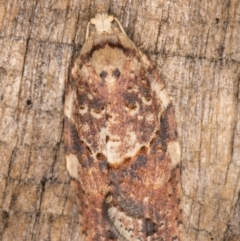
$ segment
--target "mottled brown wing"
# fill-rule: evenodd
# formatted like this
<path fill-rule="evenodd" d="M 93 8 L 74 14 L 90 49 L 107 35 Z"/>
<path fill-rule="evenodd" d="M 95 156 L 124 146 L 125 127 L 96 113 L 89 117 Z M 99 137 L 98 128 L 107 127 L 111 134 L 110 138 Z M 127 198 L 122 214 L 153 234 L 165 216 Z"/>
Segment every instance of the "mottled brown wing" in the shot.
<path fill-rule="evenodd" d="M 138 111 L 135 116 L 130 114 L 131 110 L 126 110 L 122 113 L 125 117 L 125 122 L 119 123 L 123 127 L 119 133 L 120 139 L 124 139 L 130 132 L 134 132 L 136 136 L 134 143 L 137 148 L 136 152 L 131 156 L 127 156 L 122 153 L 126 160 L 117 167 L 109 169 L 110 190 L 108 194 L 108 200 L 105 207 L 109 221 L 112 225 L 112 230 L 118 234 L 119 240 L 162 240 L 166 241 L 181 240 L 182 220 L 181 208 L 180 169 L 179 167 L 180 155 L 179 145 L 177 141 L 177 132 L 173 106 L 160 79 L 144 55 L 139 50 L 131 61 L 139 60 L 139 72 L 135 66 L 135 76 L 129 82 L 123 92 L 119 92 L 119 100 L 123 97 L 122 101 L 116 102 L 126 106 L 137 106 Z M 128 79 L 132 72 L 130 69 L 129 72 L 123 73 L 123 80 Z M 125 148 L 126 153 L 129 145 L 129 144 Z M 134 88 L 136 92 L 132 91 Z M 116 122 L 115 129 L 117 129 Z"/>
<path fill-rule="evenodd" d="M 177 133 L 173 107 L 162 82 L 146 57 L 124 34 L 117 32 L 109 34 L 96 34 L 87 39 L 80 56 L 75 62 L 72 72 L 72 76 L 66 91 L 65 116 L 65 135 L 67 168 L 75 183 L 79 202 L 81 240 L 91 241 L 116 240 L 130 241 L 135 240 L 162 240 L 166 241 L 181 240 L 181 233 L 182 219 L 180 203 L 181 194 L 179 182 L 180 178 L 179 173 L 180 149 L 177 140 Z"/>
<path fill-rule="evenodd" d="M 105 137 L 100 131 L 106 127 L 106 107 L 107 103 L 103 98 L 99 98 L 99 93 L 100 89 L 90 85 L 88 79 L 81 72 L 80 75 L 72 76 L 71 80 L 68 85 L 66 96 L 65 113 L 65 140 L 66 150 L 67 168 L 73 180 L 76 187 L 79 204 L 80 228 L 81 240 L 109 240 L 106 238 L 107 232 L 107 222 L 103 214 L 103 202 L 108 191 L 108 164 L 106 158 L 101 151 L 101 144 L 104 147 L 106 140 L 106 135 Z M 89 69 L 89 78 L 94 79 L 95 75 Z M 79 69 L 83 68 L 79 62 Z"/>

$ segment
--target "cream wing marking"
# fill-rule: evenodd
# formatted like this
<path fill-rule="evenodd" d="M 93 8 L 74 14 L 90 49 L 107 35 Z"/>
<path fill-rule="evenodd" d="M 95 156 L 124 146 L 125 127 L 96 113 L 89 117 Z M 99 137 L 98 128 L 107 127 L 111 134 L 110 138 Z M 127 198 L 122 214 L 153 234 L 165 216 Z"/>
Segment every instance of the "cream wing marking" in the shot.
<path fill-rule="evenodd" d="M 168 153 L 171 159 L 172 164 L 172 168 L 176 167 L 180 162 L 181 154 L 180 146 L 178 141 L 172 141 L 168 143 L 167 148 L 167 155 Z"/>
<path fill-rule="evenodd" d="M 70 176 L 76 179 L 79 179 L 79 175 L 78 173 L 80 164 L 79 163 L 77 156 L 73 154 L 68 154 L 66 157 L 67 167 L 68 173 L 69 171 Z"/>

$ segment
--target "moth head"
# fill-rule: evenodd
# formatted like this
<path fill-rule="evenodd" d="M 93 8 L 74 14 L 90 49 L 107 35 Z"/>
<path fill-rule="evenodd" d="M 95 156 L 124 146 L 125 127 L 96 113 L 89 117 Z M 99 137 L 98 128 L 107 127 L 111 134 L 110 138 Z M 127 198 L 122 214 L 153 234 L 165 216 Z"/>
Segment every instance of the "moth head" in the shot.
<path fill-rule="evenodd" d="M 120 29 L 122 33 L 126 34 L 121 24 L 117 18 L 113 16 L 108 14 L 104 8 L 104 7 L 100 5 L 97 9 L 97 12 L 94 18 L 92 18 L 88 24 L 86 35 L 86 40 L 89 36 L 89 31 L 90 25 L 94 25 L 95 26 L 95 30 L 98 34 L 107 33 L 111 33 L 113 30 L 113 24 L 117 23 L 116 24 Z"/>
<path fill-rule="evenodd" d="M 94 25 L 97 33 L 102 34 L 100 33 L 106 32 L 110 32 L 111 30 L 111 26 L 114 19 L 114 17 L 108 14 L 105 9 L 102 5 L 98 5 L 95 17 L 90 20 L 90 24 Z"/>

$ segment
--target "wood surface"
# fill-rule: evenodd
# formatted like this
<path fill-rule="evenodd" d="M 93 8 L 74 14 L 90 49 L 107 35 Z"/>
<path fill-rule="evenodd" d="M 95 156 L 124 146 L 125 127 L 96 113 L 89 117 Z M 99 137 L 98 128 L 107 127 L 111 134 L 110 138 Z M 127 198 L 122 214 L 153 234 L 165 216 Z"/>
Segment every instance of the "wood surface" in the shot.
<path fill-rule="evenodd" d="M 101 3 L 120 20 L 128 36 L 138 45 L 144 44 L 144 51 L 152 61 L 163 80 L 174 103 L 182 152 L 182 178 L 184 221 L 185 231 L 184 241 L 240 241 L 240 79 L 240 4 L 238 0 L 187 1 L 139 0 L 129 1 L 39 0 L 0 0 L 0 178 L 0 240 L 7 241 L 61 241 L 79 241 L 79 228 L 77 204 L 74 189 L 66 169 L 63 141 L 63 113 L 65 84 L 68 78 L 73 61 L 79 53 L 84 42 L 86 27 L 90 17 L 94 17 L 96 4 Z"/>

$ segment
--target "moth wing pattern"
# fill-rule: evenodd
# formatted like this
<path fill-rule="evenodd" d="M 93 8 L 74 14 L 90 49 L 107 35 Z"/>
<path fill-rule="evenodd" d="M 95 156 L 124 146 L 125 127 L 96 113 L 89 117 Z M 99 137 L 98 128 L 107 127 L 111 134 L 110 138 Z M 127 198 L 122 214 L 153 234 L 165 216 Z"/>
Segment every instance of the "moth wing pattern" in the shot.
<path fill-rule="evenodd" d="M 89 23 L 93 29 L 91 33 L 88 27 L 86 41 L 82 48 L 80 56 L 76 60 L 71 72 L 71 77 L 66 88 L 64 138 L 65 137 L 67 169 L 75 184 L 79 205 L 80 227 L 81 240 L 88 241 L 110 240 L 115 241 L 145 240 L 182 241 L 182 222 L 180 176 L 180 149 L 177 137 L 177 130 L 173 105 L 159 76 L 148 59 L 126 35 L 118 20 L 101 9 Z"/>

